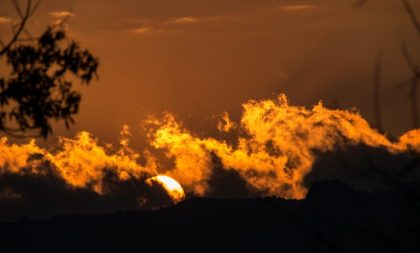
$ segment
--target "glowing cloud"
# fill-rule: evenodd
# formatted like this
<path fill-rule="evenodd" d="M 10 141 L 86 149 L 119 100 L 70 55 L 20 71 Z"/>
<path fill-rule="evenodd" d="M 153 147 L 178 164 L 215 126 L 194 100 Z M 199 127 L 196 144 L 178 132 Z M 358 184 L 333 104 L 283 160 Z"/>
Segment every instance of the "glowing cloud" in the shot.
<path fill-rule="evenodd" d="M 141 27 L 133 29 L 130 31 L 136 34 L 145 34 L 153 31 L 153 28 L 149 26 L 145 26 L 147 27 Z"/>
<path fill-rule="evenodd" d="M 116 174 L 119 179 L 123 181 L 132 178 L 140 178 L 157 174 L 153 158 L 149 157 L 147 153 L 144 158 L 148 161 L 146 166 L 138 165 L 137 160 L 140 155 L 122 144 L 121 148 L 113 153 L 103 146 L 99 145 L 95 139 L 87 132 L 80 132 L 74 139 L 66 138 L 60 138 L 60 149 L 53 152 L 40 148 L 36 145 L 34 140 L 24 145 L 8 144 L 7 138 L 3 137 L 0 141 L 0 151 L 2 155 L 0 158 L 0 173 L 41 174 L 49 172 L 45 167 L 48 166 L 58 175 L 64 179 L 70 186 L 78 188 L 89 188 L 100 194 L 106 194 L 106 190 L 102 186 L 102 182 L 108 171 Z M 121 144 L 127 143 L 122 139 Z"/>
<path fill-rule="evenodd" d="M 222 131 L 231 130 L 235 124 L 238 134 L 238 139 L 232 143 L 214 138 L 202 138 L 193 134 L 168 113 L 161 118 L 151 117 L 144 123 L 151 150 L 158 149 L 163 150 L 167 157 L 173 161 L 173 166 L 163 168 L 155 155 L 149 151 L 140 154 L 129 147 L 130 131 L 129 126 L 124 126 L 121 132 L 120 147 L 116 150 L 101 144 L 87 132 L 80 132 L 73 138 L 60 138 L 59 145 L 53 151 L 38 147 L 34 140 L 22 145 L 10 144 L 6 138 L 0 138 L 0 175 L 11 174 L 44 176 L 51 172 L 65 181 L 70 188 L 81 188 L 90 190 L 102 195 L 108 193 L 104 183 L 110 172 L 118 181 L 125 182 L 133 178 L 138 182 L 156 182 L 162 185 L 175 203 L 185 198 L 185 192 L 204 197 L 211 190 L 209 183 L 215 169 L 214 156 L 219 159 L 223 170 L 233 171 L 245 182 L 247 186 L 262 195 L 273 195 L 285 198 L 304 199 L 309 187 L 304 181 L 313 168 L 314 163 L 320 153 L 333 151 L 340 147 L 359 145 L 385 150 L 390 154 L 420 154 L 420 129 L 412 130 L 401 136 L 398 142 L 391 141 L 371 127 L 357 112 L 344 110 L 334 110 L 326 108 L 320 103 L 310 108 L 289 105 L 285 95 L 281 95 L 276 99 L 250 100 L 242 105 L 243 113 L 240 122 L 234 123 L 230 120 L 227 113 L 223 114 L 223 122 L 220 126 Z M 20 193 L 8 188 L 0 197 L 17 197 Z"/>
<path fill-rule="evenodd" d="M 73 12 L 65 11 L 53 11 L 55 12 L 50 12 L 49 15 L 54 18 L 58 19 L 62 19 L 72 17 L 74 17 L 74 13 Z"/>
<path fill-rule="evenodd" d="M 133 23 L 136 24 L 140 24 L 143 26 L 129 30 L 134 33 L 140 34 L 144 34 L 155 31 L 172 31 L 185 28 L 190 25 L 199 23 L 210 22 L 216 22 L 228 19 L 227 17 L 221 16 L 199 17 L 189 16 L 184 16 L 182 17 L 177 17 L 169 19 L 161 20 L 146 19 L 134 20 Z"/>
<path fill-rule="evenodd" d="M 384 148 L 393 153 L 398 153 L 410 150 L 420 154 L 419 146 L 420 130 L 413 130 L 400 138 L 400 142 L 392 143 L 384 136 L 371 127 L 358 113 L 344 110 L 333 110 L 325 108 L 321 103 L 310 109 L 289 105 L 285 95 L 280 95 L 277 100 L 249 101 L 243 105 L 243 113 L 239 128 L 244 132 L 243 136 L 239 136 L 236 147 L 225 142 L 211 138 L 202 138 L 196 137 L 175 120 L 172 115 L 166 115 L 161 121 L 151 120 L 153 124 L 158 125 L 157 129 L 151 133 L 150 144 L 156 148 L 165 150 L 168 157 L 173 158 L 176 166 L 167 173 L 179 181 L 187 191 L 192 191 L 199 195 L 205 195 L 208 187 L 207 183 L 212 171 L 211 153 L 219 156 L 224 167 L 235 171 L 253 188 L 266 194 L 289 198 L 303 198 L 306 194 L 308 189 L 304 184 L 304 178 L 310 171 L 318 153 L 331 151 L 340 146 L 362 144 L 372 147 Z"/>
<path fill-rule="evenodd" d="M 201 20 L 196 17 L 187 16 L 185 17 L 180 17 L 173 20 L 167 23 L 174 24 L 188 24 L 200 22 L 200 21 Z"/>
<path fill-rule="evenodd" d="M 223 112 L 221 116 L 217 125 L 217 129 L 221 132 L 228 132 L 236 128 L 236 123 L 231 120 L 228 113 L 227 112 Z"/>
<path fill-rule="evenodd" d="M 283 5 L 275 7 L 276 10 L 278 10 L 290 12 L 304 11 L 313 10 L 317 8 L 317 6 L 316 5 L 308 4 L 295 4 L 291 5 Z"/>

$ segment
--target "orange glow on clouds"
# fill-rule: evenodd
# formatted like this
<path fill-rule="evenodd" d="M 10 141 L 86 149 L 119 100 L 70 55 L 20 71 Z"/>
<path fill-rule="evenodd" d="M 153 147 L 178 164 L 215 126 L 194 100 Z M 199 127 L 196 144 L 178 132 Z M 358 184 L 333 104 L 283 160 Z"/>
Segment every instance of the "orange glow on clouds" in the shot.
<path fill-rule="evenodd" d="M 151 150 L 156 149 L 163 150 L 167 157 L 173 160 L 173 168 L 163 168 L 154 154 L 150 151 L 141 154 L 129 147 L 130 131 L 129 126 L 124 126 L 121 132 L 120 147 L 116 150 L 111 149 L 105 145 L 101 145 L 89 132 L 79 132 L 75 138 L 60 138 L 59 145 L 55 149 L 49 150 L 38 147 L 33 139 L 25 145 L 9 144 L 7 138 L 3 137 L 0 141 L 0 173 L 43 174 L 45 166 L 50 166 L 56 174 L 66 181 L 70 187 L 91 189 L 99 194 L 108 194 L 102 184 L 107 172 L 111 171 L 116 174 L 121 182 L 132 178 L 160 183 L 175 203 L 185 198 L 184 190 L 199 196 L 205 196 L 209 189 L 208 182 L 213 170 L 212 155 L 219 157 L 224 169 L 236 171 L 245 181 L 251 187 L 266 195 L 297 199 L 304 198 L 308 190 L 303 181 L 306 175 L 310 172 L 318 152 L 327 152 L 341 146 L 362 144 L 372 147 L 382 147 L 395 154 L 406 152 L 420 153 L 420 129 L 412 130 L 400 137 L 399 142 L 392 142 L 372 128 L 356 111 L 334 110 L 326 108 L 320 103 L 309 109 L 302 107 L 289 105 L 285 95 L 280 95 L 277 99 L 251 100 L 243 104 L 243 115 L 239 123 L 231 122 L 227 114 L 223 114 L 224 124 L 220 125 L 220 131 L 230 131 L 233 125 L 241 132 L 235 144 L 214 138 L 201 138 L 187 129 L 169 113 L 161 118 L 151 117 L 143 124 L 148 132 L 148 142 Z M 145 162 L 139 163 L 140 157 Z"/>

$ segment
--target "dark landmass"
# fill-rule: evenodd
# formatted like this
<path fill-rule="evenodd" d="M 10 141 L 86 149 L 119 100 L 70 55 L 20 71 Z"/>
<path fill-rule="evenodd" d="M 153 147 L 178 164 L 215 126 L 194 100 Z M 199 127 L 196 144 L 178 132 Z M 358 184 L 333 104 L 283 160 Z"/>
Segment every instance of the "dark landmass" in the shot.
<path fill-rule="evenodd" d="M 17 222 L 0 222 L 0 243 L 5 252 L 231 252 L 420 252 L 420 185 L 418 181 L 402 185 L 387 191 L 377 192 L 359 192 L 344 184 L 334 181 L 314 183 L 305 200 L 285 200 L 277 198 L 233 199 L 212 199 L 202 198 L 190 199 L 170 207 L 152 211 L 117 211 L 112 213 L 54 216 L 48 219 L 36 220 L 24 218 Z"/>

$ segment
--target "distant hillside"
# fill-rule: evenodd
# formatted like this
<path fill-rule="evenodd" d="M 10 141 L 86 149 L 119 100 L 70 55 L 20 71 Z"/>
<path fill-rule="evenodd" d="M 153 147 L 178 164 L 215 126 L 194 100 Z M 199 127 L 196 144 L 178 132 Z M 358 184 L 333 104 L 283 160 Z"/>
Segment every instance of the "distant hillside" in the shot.
<path fill-rule="evenodd" d="M 358 192 L 347 186 L 335 181 L 314 183 L 305 201 L 285 200 L 274 198 L 238 199 L 190 199 L 170 207 L 153 211 L 118 211 L 114 213 L 81 215 L 55 216 L 45 220 L 34 220 L 26 219 L 13 223 L 1 223 L 0 228 L 0 242 L 3 248 L 11 249 L 3 252 L 183 252 L 420 252 L 420 212 L 419 181 L 404 185 L 385 192 Z"/>

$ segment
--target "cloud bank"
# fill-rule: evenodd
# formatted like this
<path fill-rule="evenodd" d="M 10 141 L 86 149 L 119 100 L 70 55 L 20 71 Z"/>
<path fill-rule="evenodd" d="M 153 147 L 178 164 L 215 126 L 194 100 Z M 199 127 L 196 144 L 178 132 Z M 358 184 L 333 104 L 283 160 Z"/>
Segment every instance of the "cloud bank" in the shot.
<path fill-rule="evenodd" d="M 0 161 L 0 193 L 3 217 L 14 214 L 24 214 L 23 210 L 33 213 L 47 213 L 77 211 L 103 211 L 124 208 L 156 207 L 173 202 L 162 185 L 150 183 L 149 178 L 161 175 L 169 176 L 181 184 L 188 197 L 201 196 L 225 198 L 236 197 L 274 196 L 291 199 L 300 199 L 305 197 L 312 182 L 324 179 L 338 179 L 362 190 L 378 190 L 392 187 L 401 182 L 419 178 L 420 129 L 411 130 L 394 142 L 371 127 L 357 112 L 326 108 L 320 103 L 310 108 L 290 105 L 285 95 L 281 95 L 274 99 L 250 100 L 242 105 L 243 111 L 240 122 L 235 123 L 236 128 L 221 127 L 222 132 L 236 131 L 236 140 L 211 137 L 200 137 L 187 129 L 169 112 L 162 117 L 150 117 L 144 123 L 149 146 L 142 154 L 130 148 L 130 132 L 127 125 L 121 131 L 120 147 L 116 148 L 103 144 L 86 132 L 81 132 L 74 138 L 61 138 L 58 146 L 49 150 L 38 147 L 34 140 L 24 145 L 12 144 L 5 138 L 1 139 L 0 148 L 2 155 Z M 227 114 L 222 114 L 225 123 L 231 121 Z M 166 158 L 159 156 L 158 151 L 163 152 Z M 165 163 L 165 158 L 171 162 Z"/>

